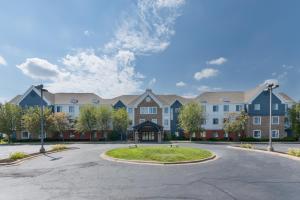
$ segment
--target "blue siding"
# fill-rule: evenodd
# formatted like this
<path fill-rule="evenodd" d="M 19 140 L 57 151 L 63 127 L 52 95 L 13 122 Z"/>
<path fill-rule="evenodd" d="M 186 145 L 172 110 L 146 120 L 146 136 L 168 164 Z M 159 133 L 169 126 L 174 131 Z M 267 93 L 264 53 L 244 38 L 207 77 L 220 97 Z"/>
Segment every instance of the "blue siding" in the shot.
<path fill-rule="evenodd" d="M 177 110 L 175 109 L 178 109 L 182 107 L 182 104 L 177 100 L 170 106 L 172 107 L 170 107 L 173 112 L 173 120 L 171 120 L 171 133 L 174 134 L 175 134 L 175 132 L 183 133 L 181 132 L 183 132 L 181 128 L 180 130 L 178 118 L 179 113 L 175 111 Z"/>
<path fill-rule="evenodd" d="M 121 101 L 120 100 L 112 107 L 115 109 L 125 108 L 126 110 L 126 108 L 125 104 Z"/>
<path fill-rule="evenodd" d="M 19 106 L 23 107 L 40 106 L 40 103 L 41 99 L 39 95 L 33 90 L 20 102 Z M 47 104 L 43 99 L 43 105 L 46 106 L 47 106 Z"/>
<path fill-rule="evenodd" d="M 252 104 L 249 104 L 248 110 L 248 114 L 251 116 L 257 116 L 255 115 L 262 116 L 267 116 L 269 115 L 270 103 L 269 104 L 270 95 L 268 91 L 263 91 L 257 98 L 253 100 Z M 276 110 L 272 109 L 272 115 L 278 116 L 281 115 L 285 115 L 285 104 L 282 103 L 279 98 L 272 94 L 272 104 L 278 104 L 278 110 Z M 260 104 L 260 110 L 254 110 L 254 104 Z"/>

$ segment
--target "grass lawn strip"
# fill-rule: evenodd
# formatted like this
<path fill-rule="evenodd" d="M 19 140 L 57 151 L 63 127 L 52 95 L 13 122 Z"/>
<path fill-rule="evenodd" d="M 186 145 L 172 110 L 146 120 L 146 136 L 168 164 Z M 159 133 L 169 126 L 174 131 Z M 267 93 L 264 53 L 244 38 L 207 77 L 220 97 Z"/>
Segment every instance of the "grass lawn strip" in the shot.
<path fill-rule="evenodd" d="M 140 161 L 146 161 L 162 163 L 184 162 L 189 161 L 194 161 L 206 159 L 212 157 L 213 153 L 209 151 L 204 149 L 185 147 L 176 147 L 162 146 L 158 146 L 142 147 L 140 146 L 136 148 L 127 148 L 129 147 L 113 149 L 106 152 L 106 155 L 110 157 L 124 160 L 135 161 L 133 160 Z"/>

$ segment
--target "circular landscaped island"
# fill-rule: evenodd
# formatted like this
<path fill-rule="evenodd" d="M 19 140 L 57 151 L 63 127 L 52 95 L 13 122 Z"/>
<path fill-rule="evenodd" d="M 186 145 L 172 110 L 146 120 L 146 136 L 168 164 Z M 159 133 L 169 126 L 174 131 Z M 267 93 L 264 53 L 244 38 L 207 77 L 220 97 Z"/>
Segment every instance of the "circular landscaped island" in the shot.
<path fill-rule="evenodd" d="M 168 164 L 172 164 L 189 163 L 205 161 L 214 158 L 215 156 L 213 153 L 205 149 L 187 147 L 171 146 L 129 146 L 131 147 L 119 148 L 113 149 L 106 152 L 102 157 L 117 161 L 123 161 L 143 163 Z"/>

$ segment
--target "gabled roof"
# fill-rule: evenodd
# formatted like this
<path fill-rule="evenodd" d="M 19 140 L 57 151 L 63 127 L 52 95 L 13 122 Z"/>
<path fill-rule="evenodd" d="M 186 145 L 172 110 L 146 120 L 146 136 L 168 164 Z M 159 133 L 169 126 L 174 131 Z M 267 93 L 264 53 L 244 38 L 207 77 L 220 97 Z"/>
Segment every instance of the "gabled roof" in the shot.
<path fill-rule="evenodd" d="M 100 104 L 104 103 L 101 101 L 104 100 L 97 95 L 93 93 L 55 93 L 54 96 L 54 100 L 55 104 L 68 104 L 72 103 L 73 100 L 75 104 Z"/>
<path fill-rule="evenodd" d="M 205 92 L 201 94 L 195 98 L 202 103 L 206 103 L 204 102 L 215 104 L 221 104 L 225 102 L 232 103 L 243 103 L 244 101 L 244 92 Z"/>
<path fill-rule="evenodd" d="M 20 100 L 22 96 L 23 95 L 18 95 L 16 96 L 12 99 L 9 101 L 9 103 L 14 104 L 18 104 L 18 103 Z"/>
<path fill-rule="evenodd" d="M 295 103 L 295 102 L 291 97 L 286 94 L 282 92 L 278 93 L 278 95 L 282 97 L 283 100 L 287 103 Z"/>

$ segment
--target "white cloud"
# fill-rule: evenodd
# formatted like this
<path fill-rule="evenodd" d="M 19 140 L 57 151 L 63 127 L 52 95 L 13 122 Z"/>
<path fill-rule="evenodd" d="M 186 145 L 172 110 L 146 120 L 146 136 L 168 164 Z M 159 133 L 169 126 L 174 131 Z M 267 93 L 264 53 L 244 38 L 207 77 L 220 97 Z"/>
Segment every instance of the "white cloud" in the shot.
<path fill-rule="evenodd" d="M 153 78 L 149 81 L 148 86 L 151 87 L 156 83 L 156 78 Z"/>
<path fill-rule="evenodd" d="M 85 30 L 84 33 L 85 36 L 90 36 L 90 32 L 87 30 Z"/>
<path fill-rule="evenodd" d="M 294 66 L 290 65 L 287 65 L 283 64 L 282 67 L 283 68 L 288 70 L 293 69 L 294 69 Z"/>
<path fill-rule="evenodd" d="M 182 87 L 186 86 L 186 83 L 182 81 L 176 83 L 176 87 Z"/>
<path fill-rule="evenodd" d="M 225 63 L 226 61 L 227 63 L 227 59 L 223 57 L 219 57 L 219 58 L 208 61 L 206 63 L 210 65 L 221 65 Z"/>
<path fill-rule="evenodd" d="M 7 65 L 7 63 L 5 59 L 3 59 L 5 58 L 0 55 L 0 65 Z"/>
<path fill-rule="evenodd" d="M 67 76 L 67 73 L 61 70 L 59 70 L 58 66 L 50 63 L 47 60 L 38 58 L 27 58 L 25 62 L 17 66 L 24 74 L 34 79 L 56 80 L 58 77 L 59 79 L 64 77 Z"/>
<path fill-rule="evenodd" d="M 196 80 L 200 80 L 202 79 L 211 77 L 216 76 L 218 75 L 219 71 L 216 69 L 210 68 L 206 68 L 202 70 L 198 72 L 197 71 L 194 75 L 194 77 Z"/>
<path fill-rule="evenodd" d="M 37 78 L 50 80 L 46 85 L 50 91 L 57 92 L 94 92 L 104 98 L 108 98 L 123 94 L 130 94 L 139 92 L 142 90 L 144 75 L 136 71 L 135 62 L 137 56 L 164 51 L 170 43 L 170 38 L 175 32 L 173 27 L 176 19 L 180 13 L 178 9 L 185 2 L 171 0 L 158 2 L 154 0 L 146 1 L 140 0 L 137 4 L 137 8 L 123 18 L 113 37 L 104 47 L 105 50 L 100 53 L 92 49 L 80 50 L 68 54 L 62 58 L 59 66 L 54 65 L 43 59 L 43 64 L 30 60 L 25 62 L 18 66 L 25 74 L 33 78 Z M 155 78 L 150 81 L 154 85 L 156 81 Z M 83 34 L 90 33 L 89 31 Z"/>

